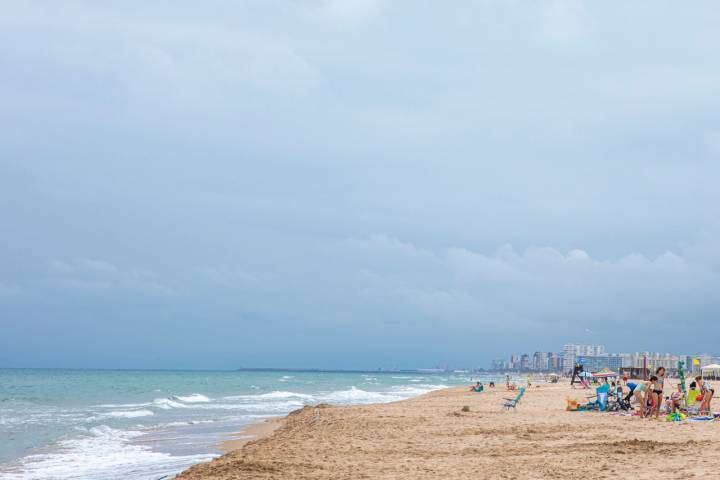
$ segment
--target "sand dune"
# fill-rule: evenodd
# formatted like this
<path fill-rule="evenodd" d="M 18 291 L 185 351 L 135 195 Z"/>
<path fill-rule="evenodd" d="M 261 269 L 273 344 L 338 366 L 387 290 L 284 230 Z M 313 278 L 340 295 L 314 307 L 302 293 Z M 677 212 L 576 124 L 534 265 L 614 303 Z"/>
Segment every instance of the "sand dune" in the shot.
<path fill-rule="evenodd" d="M 571 390 L 567 384 L 543 384 L 529 389 L 516 411 L 505 412 L 501 407 L 502 398 L 510 395 L 503 387 L 476 394 L 462 388 L 446 389 L 408 400 L 389 404 L 344 407 L 326 406 L 306 407 L 291 414 L 271 433 L 211 462 L 194 466 L 177 478 L 184 479 L 454 479 L 480 478 L 501 479 L 618 479 L 680 479 L 697 478 L 720 479 L 720 421 L 671 423 L 589 412 L 568 412 L 564 411 L 566 394 L 581 398 L 589 394 L 589 390 Z"/>

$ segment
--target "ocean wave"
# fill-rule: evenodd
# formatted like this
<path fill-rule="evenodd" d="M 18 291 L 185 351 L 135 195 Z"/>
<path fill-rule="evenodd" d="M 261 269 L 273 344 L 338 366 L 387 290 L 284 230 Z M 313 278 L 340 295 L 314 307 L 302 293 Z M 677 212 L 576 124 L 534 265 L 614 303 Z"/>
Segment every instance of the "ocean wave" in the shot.
<path fill-rule="evenodd" d="M 167 410 L 174 408 L 192 408 L 190 405 L 186 405 L 171 398 L 157 398 L 152 402 L 152 406 L 154 406 L 162 409 Z"/>
<path fill-rule="evenodd" d="M 104 413 L 103 415 L 108 417 L 123 418 L 135 418 L 149 416 L 153 416 L 154 412 L 144 409 L 143 410 L 123 411 L 113 411 Z"/>
<path fill-rule="evenodd" d="M 297 398 L 311 399 L 314 398 L 312 395 L 286 391 L 276 391 L 267 393 L 256 396 L 260 398 L 274 399 Z"/>
<path fill-rule="evenodd" d="M 145 407 L 153 404 L 150 402 L 143 403 L 139 403 L 117 404 L 107 404 L 93 405 L 92 408 L 134 408 Z"/>
<path fill-rule="evenodd" d="M 211 401 L 211 399 L 202 394 L 196 393 L 186 396 L 179 396 L 171 397 L 185 403 L 206 403 Z"/>
<path fill-rule="evenodd" d="M 349 389 L 333 391 L 319 396 L 319 400 L 323 402 L 344 404 L 353 403 L 362 403 L 385 402 L 392 401 L 394 400 L 393 395 L 381 392 L 365 391 L 354 386 Z"/>
<path fill-rule="evenodd" d="M 153 451 L 147 446 L 130 443 L 134 439 L 144 434 L 138 431 L 113 429 L 105 424 L 89 429 L 83 436 L 58 442 L 57 449 L 46 453 L 29 455 L 12 463 L 0 470 L 0 475 L 5 480 L 37 480 L 41 479 L 64 480 L 84 478 L 91 478 L 95 480 L 113 480 L 119 478 L 130 480 L 138 480 L 172 475 L 196 463 L 207 461 L 215 457 L 215 454 L 205 454 L 178 456 Z"/>
<path fill-rule="evenodd" d="M 223 400 L 238 401 L 246 400 L 251 401 L 257 401 L 257 399 L 265 400 L 288 399 L 292 398 L 309 399 L 314 399 L 313 395 L 299 393 L 286 391 L 274 391 L 269 393 L 250 395 L 236 395 L 223 397 Z"/>

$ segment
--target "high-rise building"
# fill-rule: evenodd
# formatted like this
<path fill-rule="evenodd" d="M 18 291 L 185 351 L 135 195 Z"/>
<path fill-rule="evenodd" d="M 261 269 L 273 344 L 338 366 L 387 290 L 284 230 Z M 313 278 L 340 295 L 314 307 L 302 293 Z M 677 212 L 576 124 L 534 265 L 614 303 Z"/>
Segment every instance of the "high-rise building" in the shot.
<path fill-rule="evenodd" d="M 562 353 L 547 352 L 548 360 L 548 369 L 554 371 L 562 371 Z"/>
<path fill-rule="evenodd" d="M 520 369 L 523 370 L 529 370 L 530 368 L 530 358 L 528 354 L 522 354 L 520 360 Z"/>
<path fill-rule="evenodd" d="M 509 367 L 510 369 L 519 370 L 521 367 L 520 357 L 517 355 L 512 354 L 514 355 L 511 355 L 510 360 Z"/>
<path fill-rule="evenodd" d="M 504 359 L 500 358 L 496 358 L 498 359 L 494 359 L 491 363 L 491 370 L 498 371 L 506 370 L 505 369 L 506 363 Z"/>
<path fill-rule="evenodd" d="M 532 365 L 532 369 L 538 371 L 543 371 L 548 370 L 548 356 L 547 352 L 536 352 L 533 354 Z"/>
<path fill-rule="evenodd" d="M 576 361 L 582 365 L 585 371 L 595 372 L 603 370 L 610 370 L 616 372 L 618 372 L 624 365 L 626 357 L 622 354 L 604 354 L 600 355 L 592 355 L 584 356 L 580 355 L 576 357 Z"/>
<path fill-rule="evenodd" d="M 563 348 L 563 369 L 568 372 L 572 371 L 578 356 L 588 357 L 593 356 L 599 356 L 603 355 L 605 350 L 603 345 L 589 345 L 569 344 L 565 344 Z"/>

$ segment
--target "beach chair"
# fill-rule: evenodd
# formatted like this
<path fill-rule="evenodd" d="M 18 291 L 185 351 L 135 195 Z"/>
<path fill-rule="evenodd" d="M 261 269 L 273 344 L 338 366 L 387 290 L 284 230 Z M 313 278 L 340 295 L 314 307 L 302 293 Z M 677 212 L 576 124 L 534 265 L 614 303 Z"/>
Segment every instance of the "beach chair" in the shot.
<path fill-rule="evenodd" d="M 518 393 L 515 398 L 511 399 L 509 398 L 505 398 L 503 399 L 507 401 L 503 404 L 503 406 L 506 410 L 515 409 L 520 400 L 524 394 L 526 389 L 524 388 L 526 387 L 521 387 L 518 392 Z"/>
<path fill-rule="evenodd" d="M 608 407 L 608 395 L 609 387 L 606 383 L 596 389 L 596 394 L 592 396 L 588 397 L 588 399 L 593 398 L 597 399 L 584 405 L 585 410 L 589 410 L 606 411 Z"/>

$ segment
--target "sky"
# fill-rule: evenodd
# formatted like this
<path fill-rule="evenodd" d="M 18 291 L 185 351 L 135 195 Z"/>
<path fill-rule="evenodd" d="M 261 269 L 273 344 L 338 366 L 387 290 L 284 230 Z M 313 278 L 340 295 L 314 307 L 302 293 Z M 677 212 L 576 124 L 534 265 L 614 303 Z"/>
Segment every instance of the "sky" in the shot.
<path fill-rule="evenodd" d="M 616 352 L 720 353 L 716 332 L 720 313 L 720 71 L 720 11 L 714 2 L 459 1 L 443 4 L 422 1 L 340 0 L 154 1 L 63 2 L 7 0 L 0 23 L 0 367 L 202 368 L 271 367 L 388 368 L 451 366 L 488 367 L 492 358 L 533 351 L 558 351 L 568 342 L 599 343 Z"/>

